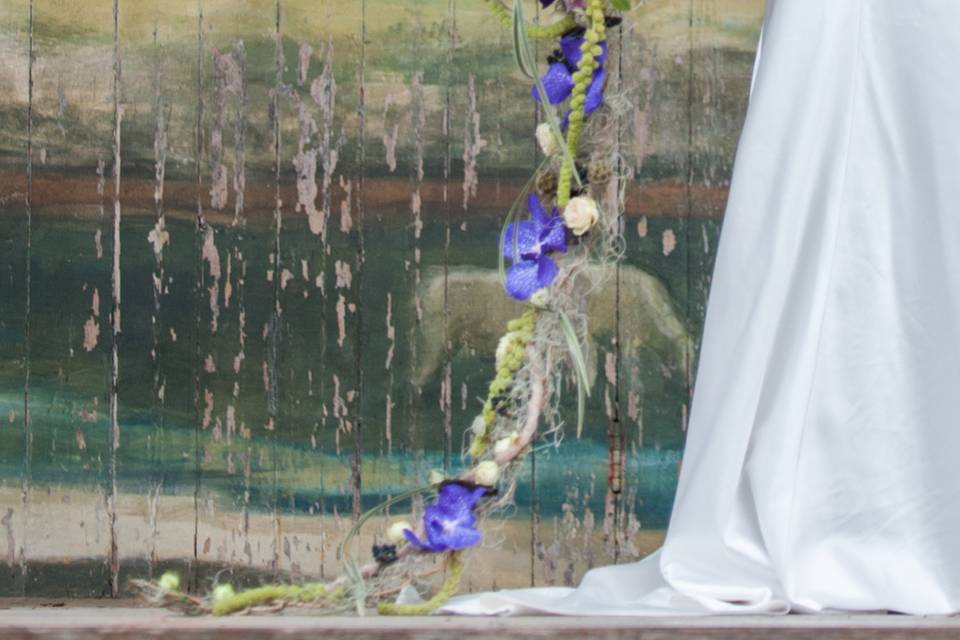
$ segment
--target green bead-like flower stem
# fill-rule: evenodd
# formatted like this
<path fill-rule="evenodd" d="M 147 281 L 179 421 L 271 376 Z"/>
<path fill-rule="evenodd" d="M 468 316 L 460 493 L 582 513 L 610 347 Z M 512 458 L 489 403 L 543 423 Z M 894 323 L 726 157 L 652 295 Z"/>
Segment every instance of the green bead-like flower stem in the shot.
<path fill-rule="evenodd" d="M 533 334 L 537 316 L 536 309 L 529 309 L 520 317 L 510 321 L 507 326 L 508 334 L 512 334 L 506 353 L 499 364 L 494 380 L 489 384 L 488 395 L 481 413 L 484 429 L 484 434 L 474 436 L 469 451 L 470 456 L 476 459 L 482 455 L 490 445 L 490 431 L 494 424 L 501 399 L 508 391 L 513 381 L 513 377 L 523 364 L 526 347 Z"/>
<path fill-rule="evenodd" d="M 558 181 L 557 204 L 562 209 L 569 202 L 571 195 L 571 186 L 576 155 L 585 117 L 585 97 L 598 64 L 596 58 L 602 51 L 599 44 L 605 38 L 605 17 L 603 11 L 604 0 L 588 0 L 586 15 L 590 21 L 581 48 L 581 59 L 577 71 L 572 75 L 575 83 L 572 93 L 571 110 L 567 132 L 566 143 L 569 154 L 562 164 Z"/>

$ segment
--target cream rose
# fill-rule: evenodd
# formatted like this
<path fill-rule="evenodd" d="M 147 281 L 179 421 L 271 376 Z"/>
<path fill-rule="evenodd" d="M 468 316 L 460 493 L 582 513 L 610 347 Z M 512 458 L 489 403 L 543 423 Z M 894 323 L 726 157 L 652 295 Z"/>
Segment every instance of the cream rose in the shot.
<path fill-rule="evenodd" d="M 576 236 L 581 236 L 596 224 L 599 218 L 599 211 L 595 201 L 591 198 L 586 196 L 578 196 L 571 199 L 566 206 L 563 212 L 563 216 L 565 224 Z"/>

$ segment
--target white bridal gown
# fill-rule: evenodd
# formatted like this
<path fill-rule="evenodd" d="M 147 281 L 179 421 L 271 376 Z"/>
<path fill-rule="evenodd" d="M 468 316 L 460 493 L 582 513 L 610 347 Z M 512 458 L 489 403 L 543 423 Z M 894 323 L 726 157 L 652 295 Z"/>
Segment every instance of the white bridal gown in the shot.
<path fill-rule="evenodd" d="M 687 443 L 674 506 L 664 547 L 640 562 L 589 571 L 578 588 L 532 588 L 459 596 L 440 610 L 445 613 L 627 615 L 865 611 L 941 614 L 960 613 L 960 163 L 960 0 L 768 0 L 748 114 L 738 149 L 730 197 L 718 247 L 691 410 Z"/>

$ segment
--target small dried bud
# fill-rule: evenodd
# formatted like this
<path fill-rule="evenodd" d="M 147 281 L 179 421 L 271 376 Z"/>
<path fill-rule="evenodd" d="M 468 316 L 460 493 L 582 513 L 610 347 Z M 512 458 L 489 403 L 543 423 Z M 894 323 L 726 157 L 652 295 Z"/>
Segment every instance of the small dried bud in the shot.
<path fill-rule="evenodd" d="M 555 170 L 546 170 L 537 174 L 535 187 L 537 193 L 541 198 L 548 199 L 556 196 L 558 187 L 558 176 Z"/>
<path fill-rule="evenodd" d="M 590 162 L 588 170 L 587 178 L 591 186 L 596 189 L 601 190 L 606 187 L 612 177 L 613 173 L 611 165 L 606 162 Z"/>
<path fill-rule="evenodd" d="M 478 485 L 493 487 L 499 478 L 500 470 L 496 462 L 488 460 L 479 463 L 475 470 L 475 480 Z"/>

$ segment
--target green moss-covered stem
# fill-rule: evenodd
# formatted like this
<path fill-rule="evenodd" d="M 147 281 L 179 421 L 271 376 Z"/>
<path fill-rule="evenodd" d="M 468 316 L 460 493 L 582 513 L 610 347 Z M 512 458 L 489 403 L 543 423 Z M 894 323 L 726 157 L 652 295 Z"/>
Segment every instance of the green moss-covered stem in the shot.
<path fill-rule="evenodd" d="M 468 454 L 474 458 L 480 457 L 490 445 L 490 433 L 496 419 L 497 413 L 513 381 L 514 376 L 523 364 L 526 347 L 533 334 L 538 312 L 534 309 L 529 309 L 519 318 L 510 321 L 507 326 L 508 332 L 503 338 L 506 342 L 506 350 L 502 358 L 498 358 L 496 376 L 489 386 L 488 393 L 481 414 L 483 425 L 483 432 L 474 434 Z"/>
<path fill-rule="evenodd" d="M 212 613 L 219 616 L 232 614 L 252 607 L 283 603 L 289 603 L 293 604 L 315 602 L 323 600 L 335 600 L 343 598 L 346 592 L 342 586 L 331 589 L 324 583 L 309 583 L 302 585 L 267 585 L 243 591 L 224 598 L 213 604 Z"/>

